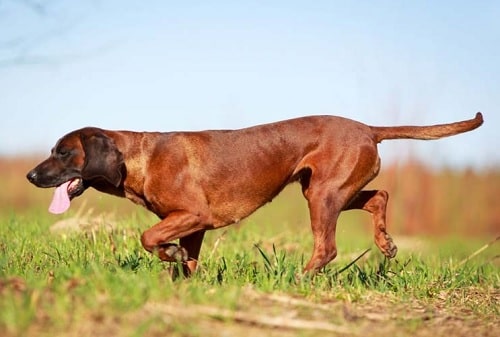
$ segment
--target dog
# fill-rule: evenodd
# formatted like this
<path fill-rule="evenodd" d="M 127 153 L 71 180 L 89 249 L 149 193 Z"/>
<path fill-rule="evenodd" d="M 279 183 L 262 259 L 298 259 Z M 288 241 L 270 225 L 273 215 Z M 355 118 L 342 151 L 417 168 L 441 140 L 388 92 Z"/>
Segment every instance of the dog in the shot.
<path fill-rule="evenodd" d="M 335 237 L 337 218 L 343 210 L 359 209 L 371 212 L 374 229 L 375 244 L 388 259 L 396 256 L 397 248 L 386 228 L 386 208 L 389 194 L 383 190 L 362 190 L 378 173 L 381 166 L 376 144 L 389 139 L 436 139 L 469 131 L 479 127 L 483 122 L 482 113 L 477 113 L 474 119 L 441 125 L 380 127 L 370 126 L 350 119 L 334 116 L 309 116 L 236 130 L 217 130 L 194 132 L 149 132 L 113 131 L 92 127 L 86 127 L 69 133 L 58 140 L 49 157 L 27 173 L 27 179 L 36 186 L 44 188 L 56 187 L 49 211 L 60 214 L 69 208 L 70 200 L 82 194 L 87 188 L 92 187 L 102 192 L 129 199 L 156 214 L 161 220 L 141 235 L 142 246 L 148 251 L 157 255 L 163 261 L 182 262 L 185 273 L 189 275 L 195 271 L 205 231 L 237 223 L 274 198 L 289 183 L 299 181 L 308 204 L 314 244 L 312 254 L 303 272 L 317 272 L 337 256 Z M 179 238 L 179 245 L 170 242 Z"/>

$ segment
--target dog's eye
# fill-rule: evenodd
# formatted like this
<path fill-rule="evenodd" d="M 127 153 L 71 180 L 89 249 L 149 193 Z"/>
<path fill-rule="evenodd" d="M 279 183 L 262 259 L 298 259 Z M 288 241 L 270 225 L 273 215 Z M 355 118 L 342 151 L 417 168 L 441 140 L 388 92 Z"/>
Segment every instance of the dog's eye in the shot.
<path fill-rule="evenodd" d="M 63 158 L 64 158 L 70 155 L 71 152 L 69 150 L 65 149 L 61 149 L 58 151 L 58 155 Z"/>

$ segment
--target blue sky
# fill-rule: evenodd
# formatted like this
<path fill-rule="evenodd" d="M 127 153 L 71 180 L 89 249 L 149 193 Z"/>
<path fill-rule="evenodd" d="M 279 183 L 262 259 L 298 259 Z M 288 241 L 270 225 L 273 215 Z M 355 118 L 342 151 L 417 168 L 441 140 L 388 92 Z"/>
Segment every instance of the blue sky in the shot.
<path fill-rule="evenodd" d="M 146 1 L 47 1 L 45 8 L 35 8 L 7 0 L 0 3 L 0 111 L 3 117 L 0 126 L 0 155 L 47 154 L 58 138 L 71 130 L 89 125 L 112 129 L 152 130 L 157 131 L 237 128 L 305 115 L 326 114 L 340 115 L 373 125 L 434 124 L 472 118 L 477 110 L 484 113 L 486 124 L 474 132 L 437 141 L 387 141 L 379 147 L 383 162 L 415 156 L 429 164 L 462 167 L 500 166 L 499 142 L 500 112 L 500 1 Z"/>

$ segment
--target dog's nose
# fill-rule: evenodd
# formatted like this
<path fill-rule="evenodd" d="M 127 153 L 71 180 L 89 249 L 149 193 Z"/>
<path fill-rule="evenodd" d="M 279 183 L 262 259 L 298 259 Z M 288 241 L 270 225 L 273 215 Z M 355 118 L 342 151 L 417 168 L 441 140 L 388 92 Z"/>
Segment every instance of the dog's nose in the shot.
<path fill-rule="evenodd" d="M 29 181 L 33 183 L 36 181 L 37 177 L 37 172 L 34 170 L 30 170 L 32 171 L 28 172 L 27 176 L 26 176 Z"/>

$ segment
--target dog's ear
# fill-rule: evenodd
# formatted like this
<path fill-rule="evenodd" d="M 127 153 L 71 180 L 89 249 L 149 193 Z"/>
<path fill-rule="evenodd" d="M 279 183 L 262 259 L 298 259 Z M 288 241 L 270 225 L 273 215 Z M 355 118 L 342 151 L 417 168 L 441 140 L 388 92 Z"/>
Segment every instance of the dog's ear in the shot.
<path fill-rule="evenodd" d="M 82 142 L 85 155 L 84 165 L 82 171 L 82 175 L 83 179 L 88 180 L 99 178 L 103 178 L 110 183 L 117 187 L 121 184 L 122 178 L 122 171 L 124 163 L 122 154 L 117 148 L 112 138 L 109 137 L 102 133 L 94 133 L 90 135 L 82 135 Z"/>

